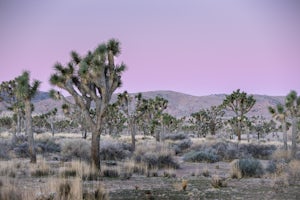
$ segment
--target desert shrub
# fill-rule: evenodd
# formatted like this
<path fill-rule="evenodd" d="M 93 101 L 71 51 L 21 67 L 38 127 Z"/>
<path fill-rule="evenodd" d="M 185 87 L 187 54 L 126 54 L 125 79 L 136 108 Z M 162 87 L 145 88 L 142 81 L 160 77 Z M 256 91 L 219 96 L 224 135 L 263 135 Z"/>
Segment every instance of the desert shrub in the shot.
<path fill-rule="evenodd" d="M 174 145 L 175 154 L 177 154 L 181 153 L 185 150 L 191 147 L 192 143 L 191 139 L 185 139 L 179 142 Z"/>
<path fill-rule="evenodd" d="M 238 151 L 240 152 L 241 157 L 246 157 L 250 156 L 254 158 L 263 159 L 269 159 L 270 157 L 276 149 L 277 149 L 275 145 L 269 145 L 251 144 L 241 144 L 239 147 Z"/>
<path fill-rule="evenodd" d="M 36 141 L 36 142 L 35 146 L 39 153 L 57 153 L 61 151 L 61 148 L 59 144 L 57 143 L 52 139 L 48 139 L 44 140 Z"/>
<path fill-rule="evenodd" d="M 90 144 L 88 141 L 84 140 L 70 140 L 72 141 L 68 141 L 63 144 L 62 145 L 61 153 L 62 157 L 63 160 L 68 161 L 72 160 L 73 159 L 83 160 L 89 162 L 91 158 Z"/>
<path fill-rule="evenodd" d="M 101 176 L 106 177 L 112 178 L 119 177 L 120 175 L 120 169 L 116 167 L 105 167 L 105 168 L 103 167 L 101 171 Z"/>
<path fill-rule="evenodd" d="M 203 162 L 203 161 L 211 163 L 218 162 L 220 157 L 213 152 L 209 151 L 192 151 L 186 154 L 185 154 L 183 159 L 186 161 L 193 162 Z"/>
<path fill-rule="evenodd" d="M 263 175 L 263 168 L 261 162 L 253 158 L 247 158 L 245 159 L 240 159 L 239 162 L 239 167 L 241 171 L 243 177 L 261 177 L 259 176 Z"/>
<path fill-rule="evenodd" d="M 132 152 L 131 145 L 127 143 L 114 142 L 110 141 L 109 141 L 102 141 L 100 147 L 100 158 L 103 160 L 122 160 L 131 156 L 131 150 Z"/>
<path fill-rule="evenodd" d="M 49 171 L 46 171 L 41 169 L 37 169 L 31 172 L 31 174 L 32 177 L 39 177 L 48 176 L 49 175 Z"/>
<path fill-rule="evenodd" d="M 12 117 L 11 117 L 3 116 L 5 117 L 1 117 L 0 120 L 0 127 L 5 129 L 7 130 L 11 128 L 12 128 L 13 122 L 13 121 Z"/>
<path fill-rule="evenodd" d="M 75 177 L 77 175 L 77 171 L 74 169 L 66 169 L 64 170 L 59 174 L 63 177 Z"/>
<path fill-rule="evenodd" d="M 29 147 L 28 142 L 23 142 L 25 143 L 17 144 L 15 145 L 14 149 L 13 149 L 15 153 L 18 157 L 25 158 L 29 157 Z"/>
<path fill-rule="evenodd" d="M 227 185 L 227 183 L 226 183 L 224 178 L 221 178 L 221 177 L 217 175 L 213 175 L 211 179 L 211 185 L 215 188 L 226 187 Z"/>
<path fill-rule="evenodd" d="M 179 164 L 176 162 L 175 161 L 170 153 L 166 152 L 148 152 L 142 155 L 136 155 L 135 157 L 135 161 L 139 163 L 141 162 L 146 164 L 150 169 L 157 168 L 179 168 Z"/>
<path fill-rule="evenodd" d="M 104 190 L 103 186 L 99 185 L 96 190 L 91 192 L 89 191 L 87 191 L 83 192 L 83 200 L 109 200 L 109 196 L 105 189 Z"/>
<path fill-rule="evenodd" d="M 291 185 L 295 185 L 296 183 L 300 181 L 300 161 L 298 160 L 293 160 L 289 162 L 288 166 L 288 170 L 289 182 Z"/>
<path fill-rule="evenodd" d="M 7 141 L 0 141 L 0 160 L 5 160 L 9 159 L 9 152 L 12 147 L 11 146 Z"/>
<path fill-rule="evenodd" d="M 273 160 L 269 160 L 267 166 L 265 170 L 267 171 L 265 172 L 271 173 L 275 173 L 277 170 L 277 166 L 275 161 Z"/>
<path fill-rule="evenodd" d="M 164 139 L 175 140 L 181 140 L 188 139 L 188 135 L 187 135 L 183 133 L 176 133 L 172 134 L 166 134 L 164 135 Z"/>

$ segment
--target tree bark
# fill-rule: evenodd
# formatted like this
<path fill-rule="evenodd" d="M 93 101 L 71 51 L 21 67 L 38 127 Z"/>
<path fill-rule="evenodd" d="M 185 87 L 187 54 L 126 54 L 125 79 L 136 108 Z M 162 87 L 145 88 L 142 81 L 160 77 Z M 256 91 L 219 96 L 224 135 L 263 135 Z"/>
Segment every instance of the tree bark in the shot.
<path fill-rule="evenodd" d="M 25 100 L 25 106 L 26 124 L 26 134 L 28 138 L 29 147 L 30 161 L 32 163 L 36 163 L 36 156 L 34 140 L 32 128 L 32 123 L 31 108 L 31 104 L 30 100 Z"/>
<path fill-rule="evenodd" d="M 132 151 L 135 151 L 135 146 L 136 138 L 135 140 L 136 130 L 135 124 L 131 119 L 130 121 L 130 127 L 131 137 L 132 147 Z"/>
<path fill-rule="evenodd" d="M 297 149 L 296 138 L 297 140 L 297 123 L 298 121 L 296 117 L 293 117 L 292 122 L 292 141 L 291 154 L 292 158 L 295 158 L 296 153 Z"/>
<path fill-rule="evenodd" d="M 284 150 L 287 151 L 288 150 L 287 139 L 287 131 L 286 122 L 284 121 L 282 122 L 283 136 Z"/>
<path fill-rule="evenodd" d="M 100 160 L 100 136 L 99 131 L 95 129 L 95 130 L 92 131 L 91 152 L 92 162 L 92 166 L 99 170 L 100 171 L 101 171 Z"/>

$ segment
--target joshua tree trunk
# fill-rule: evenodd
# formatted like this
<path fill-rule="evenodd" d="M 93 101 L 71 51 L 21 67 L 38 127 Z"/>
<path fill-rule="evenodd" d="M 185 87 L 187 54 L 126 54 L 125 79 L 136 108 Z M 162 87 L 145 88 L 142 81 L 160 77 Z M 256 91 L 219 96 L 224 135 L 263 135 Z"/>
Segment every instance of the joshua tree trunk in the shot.
<path fill-rule="evenodd" d="M 291 154 L 292 158 L 295 158 L 296 153 L 297 149 L 296 138 L 297 140 L 297 123 L 298 121 L 296 117 L 293 117 L 292 122 L 292 141 Z"/>
<path fill-rule="evenodd" d="M 129 127 L 130 126 L 131 137 L 132 145 L 132 151 L 135 151 L 135 146 L 136 138 L 135 140 L 136 131 L 136 127 L 134 122 L 133 119 L 130 119 L 129 125 L 130 123 Z"/>
<path fill-rule="evenodd" d="M 241 125 L 239 120 L 238 122 L 238 126 L 237 131 L 238 141 L 241 141 Z"/>
<path fill-rule="evenodd" d="M 25 106 L 26 124 L 26 132 L 28 139 L 29 146 L 30 162 L 32 163 L 36 163 L 36 154 L 34 146 L 34 140 L 32 128 L 32 124 L 31 109 L 31 105 L 30 100 L 25 100 Z"/>
<path fill-rule="evenodd" d="M 282 123 L 283 138 L 284 150 L 287 151 L 288 150 L 287 139 L 287 130 L 286 123 L 284 120 Z"/>
<path fill-rule="evenodd" d="M 92 145 L 91 150 L 92 164 L 97 170 L 98 168 L 100 172 L 101 171 L 100 162 L 100 136 L 99 131 L 95 129 L 94 131 L 93 129 L 92 136 Z"/>

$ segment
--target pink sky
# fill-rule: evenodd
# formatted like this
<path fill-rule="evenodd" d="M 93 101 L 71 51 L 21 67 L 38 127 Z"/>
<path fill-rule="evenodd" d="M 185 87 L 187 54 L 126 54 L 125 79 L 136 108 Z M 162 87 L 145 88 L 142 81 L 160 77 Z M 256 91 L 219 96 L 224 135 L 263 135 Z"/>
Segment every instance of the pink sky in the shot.
<path fill-rule="evenodd" d="M 50 0 L 46 1 L 32 0 L 25 1 L 9 0 L 0 2 L 0 81 L 10 80 L 21 74 L 23 69 L 30 70 L 33 77 L 42 81 L 42 90 L 47 91 L 50 87 L 48 80 L 53 70 L 54 63 L 58 61 L 64 63 L 68 62 L 70 50 L 75 50 L 83 54 L 95 48 L 99 43 L 104 42 L 113 37 L 119 39 L 122 44 L 122 54 L 117 60 L 126 62 L 128 68 L 123 77 L 123 86 L 119 91 L 127 90 L 133 92 L 159 90 L 171 90 L 196 95 L 204 95 L 220 93 L 230 93 L 238 88 L 253 94 L 285 95 L 293 89 L 300 93 L 300 0 L 191 0 L 187 1 L 177 0 L 153 0 L 149 1 L 133 0 L 129 1 L 113 0 L 108 1 L 90 0 Z"/>

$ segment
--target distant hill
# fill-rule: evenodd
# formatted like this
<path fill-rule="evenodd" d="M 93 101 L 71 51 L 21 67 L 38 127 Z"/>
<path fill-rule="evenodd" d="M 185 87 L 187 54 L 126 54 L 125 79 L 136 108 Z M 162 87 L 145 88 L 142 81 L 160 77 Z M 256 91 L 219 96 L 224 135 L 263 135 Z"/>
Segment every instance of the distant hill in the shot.
<path fill-rule="evenodd" d="M 203 108 L 208 108 L 215 105 L 220 105 L 223 101 L 225 97 L 225 94 L 217 94 L 205 96 L 195 96 L 187 94 L 171 91 L 152 91 L 148 92 L 142 92 L 143 97 L 148 98 L 155 98 L 155 96 L 159 96 L 164 98 L 168 100 L 168 107 L 166 111 L 170 114 L 178 117 L 189 116 L 191 113 L 196 112 Z M 253 95 L 257 102 L 248 115 L 252 116 L 257 115 L 261 115 L 269 119 L 271 116 L 268 111 L 268 106 L 275 106 L 279 103 L 284 103 L 284 98 L 286 97 L 282 96 Z M 49 98 L 49 94 L 46 92 L 39 92 L 39 94 L 34 98 L 33 102 L 35 106 L 35 113 L 44 113 L 56 107 L 60 110 L 61 104 L 62 106 L 62 101 L 55 101 Z M 113 95 L 112 101 L 116 101 L 116 94 Z M 133 96 L 136 94 L 130 94 Z M 0 106 L 3 110 L 3 106 Z M 71 97 L 67 97 L 71 99 Z"/>

